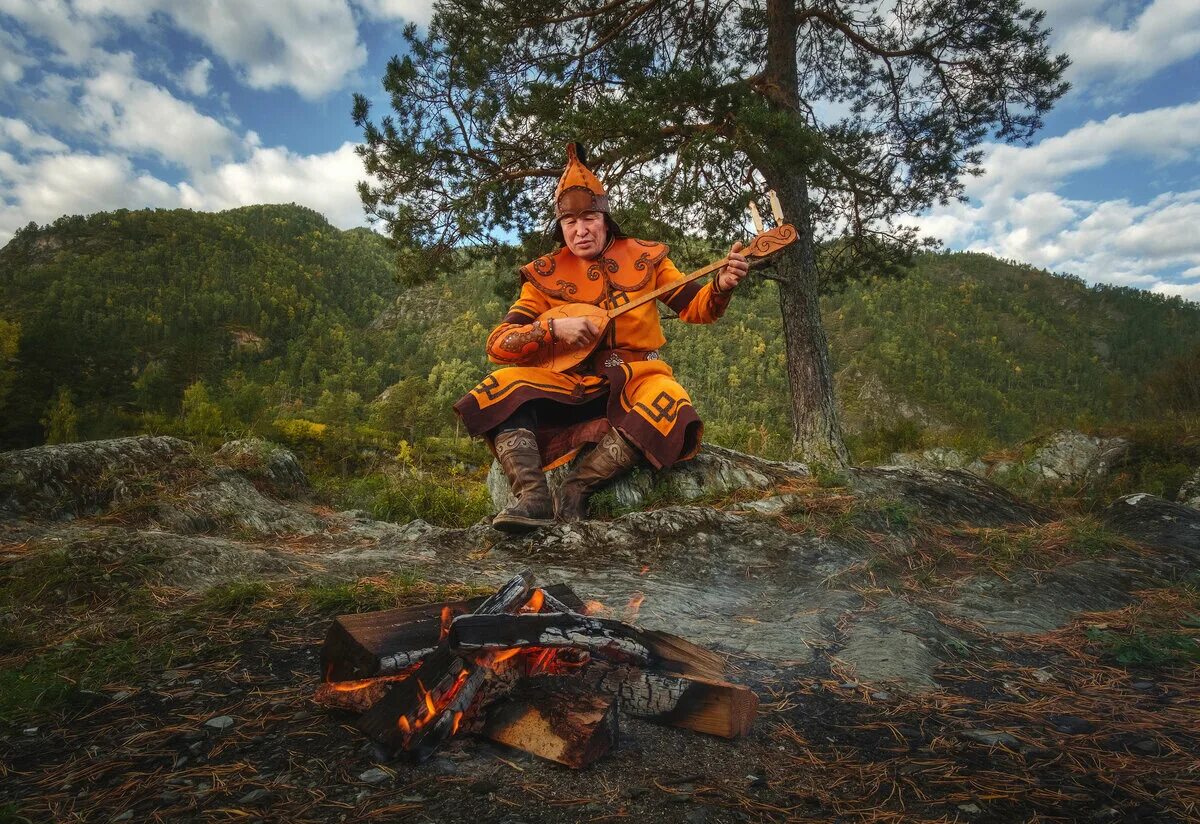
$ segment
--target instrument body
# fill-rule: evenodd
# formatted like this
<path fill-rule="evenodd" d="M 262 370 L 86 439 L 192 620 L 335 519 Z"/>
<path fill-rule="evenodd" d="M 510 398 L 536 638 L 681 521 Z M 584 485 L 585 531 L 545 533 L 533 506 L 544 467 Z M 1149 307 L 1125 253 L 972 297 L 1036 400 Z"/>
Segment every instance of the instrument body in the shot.
<path fill-rule="evenodd" d="M 591 318 L 599 330 L 595 341 L 587 347 L 571 347 L 564 343 L 552 346 L 549 358 L 539 365 L 557 372 L 563 372 L 579 364 L 589 356 L 603 338 L 608 325 L 617 317 L 663 295 L 678 289 L 683 285 L 705 275 L 719 271 L 729 262 L 727 256 L 663 287 L 641 296 L 619 307 L 608 309 L 588 303 L 566 303 L 552 308 L 541 314 L 538 319 L 545 326 L 552 320 L 581 317 Z M 795 241 L 798 236 L 794 227 L 786 223 L 757 234 L 740 253 L 752 260 L 764 260 L 774 255 Z"/>

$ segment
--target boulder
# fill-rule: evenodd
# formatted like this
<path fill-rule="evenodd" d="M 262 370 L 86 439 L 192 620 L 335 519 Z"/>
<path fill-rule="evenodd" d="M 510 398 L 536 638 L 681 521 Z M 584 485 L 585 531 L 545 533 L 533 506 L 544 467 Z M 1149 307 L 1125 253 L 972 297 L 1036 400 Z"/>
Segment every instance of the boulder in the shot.
<path fill-rule="evenodd" d="M 1051 520 L 1054 516 L 1045 509 L 1015 496 L 993 483 L 964 470 L 958 469 L 937 470 L 899 467 L 857 467 L 849 470 L 849 484 L 857 493 L 903 502 L 929 518 L 945 523 L 970 523 L 982 526 L 998 526 L 1008 524 L 1036 524 Z"/>
<path fill-rule="evenodd" d="M 1194 563 L 1200 563 L 1200 510 L 1170 501 L 1148 493 L 1134 493 L 1117 499 L 1104 510 L 1103 515 L 1106 522 L 1115 530 L 1160 549 L 1177 552 Z"/>
<path fill-rule="evenodd" d="M 958 450 L 942 447 L 935 447 L 918 452 L 906 453 L 893 453 L 890 459 L 890 465 L 909 468 L 964 469 L 969 466 L 968 458 Z"/>
<path fill-rule="evenodd" d="M 1182 486 L 1177 497 L 1177 502 L 1192 508 L 1200 509 L 1200 467 L 1193 474 Z"/>
<path fill-rule="evenodd" d="M 684 502 L 725 495 L 744 489 L 766 490 L 781 482 L 809 475 L 808 467 L 799 463 L 774 461 L 742 453 L 714 444 L 705 443 L 694 458 L 663 470 L 655 470 L 643 464 L 615 482 L 608 489 L 619 507 L 639 508 L 651 497 L 678 502 Z M 494 461 L 486 481 L 496 512 L 513 502 L 508 484 L 498 463 Z M 574 462 L 548 472 L 548 481 L 552 489 L 556 488 L 570 471 Z"/>
<path fill-rule="evenodd" d="M 234 532 L 249 537 L 264 537 L 283 534 L 311 534 L 320 530 L 321 522 L 312 515 L 284 505 L 263 494 L 241 474 L 227 467 L 219 466 L 207 471 L 204 480 L 187 489 L 181 495 L 165 496 L 155 506 L 154 520 L 167 530 L 179 534 Z"/>
<path fill-rule="evenodd" d="M 66 518 L 103 511 L 116 502 L 132 498 L 151 486 L 200 467 L 188 442 L 168 436 L 139 436 L 76 443 L 40 446 L 0 454 L 0 517 Z"/>
<path fill-rule="evenodd" d="M 311 491 L 309 480 L 293 452 L 279 445 L 260 438 L 248 438 L 225 443 L 213 456 L 215 462 L 236 470 L 260 486 L 266 487 L 267 491 L 282 497 L 293 498 Z"/>
<path fill-rule="evenodd" d="M 1052 434 L 1027 462 L 1026 467 L 1037 478 L 1054 485 L 1083 485 L 1096 483 L 1109 475 L 1112 469 L 1128 459 L 1131 445 L 1127 439 L 1119 437 L 1091 437 L 1074 430 L 1064 429 Z"/>

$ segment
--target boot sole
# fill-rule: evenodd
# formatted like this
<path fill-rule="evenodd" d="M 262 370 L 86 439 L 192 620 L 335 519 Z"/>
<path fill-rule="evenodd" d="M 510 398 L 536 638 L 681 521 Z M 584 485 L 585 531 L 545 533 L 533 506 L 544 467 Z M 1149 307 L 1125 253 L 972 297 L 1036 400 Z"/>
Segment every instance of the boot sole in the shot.
<path fill-rule="evenodd" d="M 513 533 L 526 532 L 540 527 L 552 525 L 554 522 L 553 518 L 538 519 L 518 516 L 507 516 L 502 519 L 499 515 L 493 519 L 491 526 L 498 530 Z"/>

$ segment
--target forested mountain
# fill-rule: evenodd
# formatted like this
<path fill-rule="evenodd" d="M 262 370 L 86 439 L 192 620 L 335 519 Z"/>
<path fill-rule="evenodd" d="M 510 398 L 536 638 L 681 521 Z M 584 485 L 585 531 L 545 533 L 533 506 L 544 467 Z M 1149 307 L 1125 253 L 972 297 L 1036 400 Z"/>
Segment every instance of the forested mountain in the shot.
<path fill-rule="evenodd" d="M 456 429 L 449 404 L 489 368 L 481 353 L 486 330 L 500 318 L 516 288 L 515 276 L 492 261 L 466 261 L 452 278 L 408 289 L 397 284 L 391 251 L 369 230 L 338 231 L 315 212 L 296 206 L 255 206 L 214 214 L 185 211 L 117 211 L 22 230 L 0 253 L 0 449 L 70 438 L 180 429 L 197 436 L 256 432 L 287 440 L 333 438 L 392 447 Z M 847 426 L 859 447 L 895 431 L 1005 445 L 1062 424 L 1100 425 L 1195 413 L 1200 407 L 1200 305 L 1130 289 L 1100 287 L 978 254 L 949 253 L 923 256 L 905 279 L 858 281 L 825 298 L 824 311 Z M 771 284 L 743 288 L 723 322 L 708 328 L 668 321 L 666 357 L 691 392 L 714 440 L 774 455 L 785 447 L 788 431 L 780 321 Z"/>

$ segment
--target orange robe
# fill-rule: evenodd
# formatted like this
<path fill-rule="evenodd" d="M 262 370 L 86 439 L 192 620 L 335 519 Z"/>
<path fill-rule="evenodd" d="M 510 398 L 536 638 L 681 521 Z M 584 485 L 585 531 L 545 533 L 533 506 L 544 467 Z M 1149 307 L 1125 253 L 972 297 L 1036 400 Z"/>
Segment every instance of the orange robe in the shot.
<path fill-rule="evenodd" d="M 612 320 L 592 357 L 568 371 L 558 372 L 529 364 L 545 362 L 548 348 L 554 345 L 549 327 L 536 319 L 545 311 L 566 303 L 584 302 L 611 309 L 684 277 L 667 257 L 668 248 L 663 244 L 618 237 L 596 259 L 581 259 L 565 248 L 521 267 L 522 292 L 500 325 L 488 336 L 487 351 L 490 361 L 502 365 L 453 406 L 472 436 L 484 436 L 529 401 L 537 402 L 537 438 L 546 469 L 568 461 L 586 443 L 598 441 L 610 426 L 615 427 L 659 469 L 696 455 L 704 428 L 687 392 L 674 379 L 673 372 L 657 351 L 665 342 L 657 305 L 653 300 Z M 716 293 L 710 285 L 692 281 L 659 297 L 687 323 L 712 323 L 724 314 L 730 295 Z"/>

